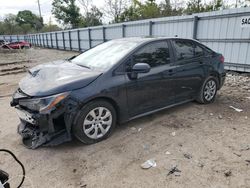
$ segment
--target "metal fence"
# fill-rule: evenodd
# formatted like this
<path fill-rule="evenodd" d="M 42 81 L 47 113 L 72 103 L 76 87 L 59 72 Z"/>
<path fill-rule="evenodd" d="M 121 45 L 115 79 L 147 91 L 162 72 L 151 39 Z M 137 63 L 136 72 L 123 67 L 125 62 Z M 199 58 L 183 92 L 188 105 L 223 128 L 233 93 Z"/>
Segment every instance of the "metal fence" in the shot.
<path fill-rule="evenodd" d="M 10 35 L 0 36 L 0 39 L 4 39 L 10 41 L 15 41 L 26 40 L 36 46 L 66 50 L 84 51 L 106 41 L 113 39 L 125 37 L 144 36 L 160 36 L 173 37 L 175 36 L 187 38 L 194 38 L 218 52 L 222 53 L 225 57 L 226 64 L 225 69 L 246 72 L 250 72 L 250 7 L 245 8 L 241 8 L 196 14 L 185 16 L 166 17 L 162 18 L 152 19 L 99 26 L 95 27 L 74 29 L 61 31 L 23 35 Z M 249 24 L 242 25 L 242 20 L 244 17 L 244 20 L 249 18 Z"/>

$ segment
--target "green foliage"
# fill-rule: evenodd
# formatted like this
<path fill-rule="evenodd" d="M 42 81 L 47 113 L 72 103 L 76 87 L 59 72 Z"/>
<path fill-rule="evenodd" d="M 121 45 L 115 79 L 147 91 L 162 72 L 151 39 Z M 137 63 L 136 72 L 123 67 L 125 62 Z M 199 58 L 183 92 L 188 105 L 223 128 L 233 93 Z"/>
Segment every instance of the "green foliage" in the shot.
<path fill-rule="evenodd" d="M 16 17 L 16 21 L 21 27 L 25 28 L 23 29 L 28 31 L 29 26 L 31 30 L 31 28 L 32 28 L 38 31 L 43 27 L 43 19 L 34 14 L 30 11 L 29 10 L 25 10 L 23 11 L 19 11 Z M 26 26 L 22 26 L 24 25 Z"/>
<path fill-rule="evenodd" d="M 81 21 L 82 17 L 81 16 L 79 7 L 76 5 L 75 0 L 53 0 L 52 5 L 52 14 L 56 17 L 58 22 L 66 26 L 73 28 L 75 28 L 79 26 L 82 20 Z"/>
<path fill-rule="evenodd" d="M 216 0 L 209 3 L 209 4 L 204 3 L 203 4 L 201 0 L 192 0 L 194 1 L 190 1 L 187 3 L 187 7 L 184 12 L 187 14 L 190 14 L 204 12 L 213 11 L 223 9 L 225 7 L 223 1 L 224 0 Z"/>
<path fill-rule="evenodd" d="M 54 24 L 45 24 L 43 28 L 42 27 L 41 32 L 45 32 L 60 31 L 61 29 L 61 28 Z"/>
<path fill-rule="evenodd" d="M 88 27 L 93 26 L 102 25 L 102 21 L 101 19 L 103 15 L 103 14 L 96 6 L 92 6 L 89 12 L 86 12 L 86 14 L 82 19 L 82 21 L 80 25 L 82 27 Z"/>
<path fill-rule="evenodd" d="M 60 28 L 58 26 L 49 24 L 50 25 L 44 25 L 42 19 L 41 19 L 30 11 L 19 11 L 17 15 L 11 14 L 6 14 L 2 22 L 0 20 L 0 35 L 4 35 L 21 34 L 33 33 L 38 32 L 47 31 L 51 31 L 60 30 Z"/>

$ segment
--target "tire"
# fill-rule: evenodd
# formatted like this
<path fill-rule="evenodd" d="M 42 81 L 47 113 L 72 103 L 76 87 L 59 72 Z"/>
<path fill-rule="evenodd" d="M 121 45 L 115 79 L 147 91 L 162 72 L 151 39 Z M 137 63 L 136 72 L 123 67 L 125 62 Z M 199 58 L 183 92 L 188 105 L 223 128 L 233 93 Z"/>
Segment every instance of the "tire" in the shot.
<path fill-rule="evenodd" d="M 209 76 L 204 82 L 201 88 L 198 96 L 196 100 L 198 102 L 202 104 L 208 104 L 214 102 L 214 100 L 215 100 L 218 88 L 218 79 L 212 76 Z"/>
<path fill-rule="evenodd" d="M 74 125 L 72 130 L 75 137 L 80 141 L 86 144 L 91 144 L 99 142 L 109 137 L 113 131 L 116 125 L 117 116 L 114 107 L 108 102 L 104 100 L 97 100 L 88 103 L 82 108 L 80 112 L 76 121 L 76 124 Z M 100 117 L 100 113 L 102 113 L 101 115 Z"/>

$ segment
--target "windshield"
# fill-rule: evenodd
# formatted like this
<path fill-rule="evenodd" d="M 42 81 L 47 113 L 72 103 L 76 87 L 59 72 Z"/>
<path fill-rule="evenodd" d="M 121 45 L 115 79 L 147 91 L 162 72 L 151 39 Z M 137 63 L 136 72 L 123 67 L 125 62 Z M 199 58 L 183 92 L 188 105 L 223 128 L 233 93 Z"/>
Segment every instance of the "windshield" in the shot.
<path fill-rule="evenodd" d="M 133 41 L 113 40 L 115 41 L 110 41 L 99 45 L 85 52 L 71 60 L 71 62 L 75 63 L 81 66 L 90 68 L 91 69 L 99 69 L 103 70 L 108 69 L 110 68 L 120 60 L 130 51 L 135 48 L 138 44 L 138 42 Z"/>

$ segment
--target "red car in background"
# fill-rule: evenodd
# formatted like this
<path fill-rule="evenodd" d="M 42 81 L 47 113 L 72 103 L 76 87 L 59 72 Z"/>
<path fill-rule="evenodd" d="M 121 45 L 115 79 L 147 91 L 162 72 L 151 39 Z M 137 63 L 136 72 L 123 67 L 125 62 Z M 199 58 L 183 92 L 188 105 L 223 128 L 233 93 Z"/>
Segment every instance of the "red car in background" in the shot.
<path fill-rule="evenodd" d="M 16 49 L 30 48 L 31 46 L 32 45 L 28 42 L 24 41 L 19 41 L 17 42 L 11 42 L 7 44 L 3 45 L 3 48 Z"/>

